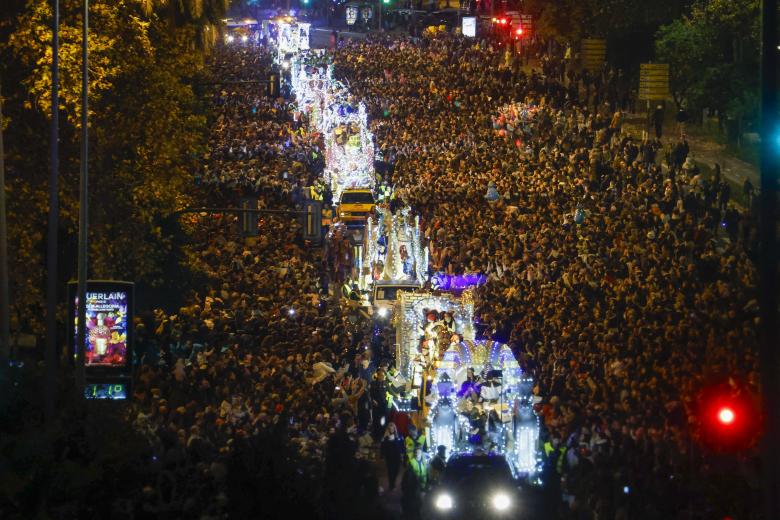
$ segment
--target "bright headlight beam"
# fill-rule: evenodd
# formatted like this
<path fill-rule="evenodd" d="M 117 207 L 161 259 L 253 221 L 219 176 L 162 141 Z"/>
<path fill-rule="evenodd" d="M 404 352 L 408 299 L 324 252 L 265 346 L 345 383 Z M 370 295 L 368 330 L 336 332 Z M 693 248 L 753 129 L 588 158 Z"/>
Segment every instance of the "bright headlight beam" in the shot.
<path fill-rule="evenodd" d="M 385 307 L 380 307 L 378 310 L 378 315 L 381 317 L 387 317 L 388 313 L 388 309 Z"/>
<path fill-rule="evenodd" d="M 505 493 L 499 492 L 492 496 L 492 504 L 495 509 L 499 511 L 505 511 L 510 507 L 511 503 L 510 497 Z"/>
<path fill-rule="evenodd" d="M 440 510 L 447 510 L 452 509 L 453 505 L 453 501 L 451 496 L 446 493 L 442 493 L 437 496 L 435 503 L 436 508 Z"/>

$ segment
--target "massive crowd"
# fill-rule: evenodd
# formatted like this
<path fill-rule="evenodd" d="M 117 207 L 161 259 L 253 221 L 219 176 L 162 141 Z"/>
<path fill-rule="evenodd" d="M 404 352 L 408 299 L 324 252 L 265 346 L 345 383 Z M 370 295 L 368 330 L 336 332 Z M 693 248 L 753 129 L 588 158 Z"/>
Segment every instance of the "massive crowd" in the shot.
<path fill-rule="evenodd" d="M 376 142 L 389 165 L 397 194 L 423 216 L 433 269 L 456 273 L 481 271 L 490 277 L 479 293 L 478 319 L 485 334 L 510 343 L 526 370 L 535 377 L 548 447 L 556 475 L 547 481 L 569 503 L 560 514 L 571 518 L 706 518 L 717 510 L 748 514 L 750 494 L 742 502 L 718 493 L 707 478 L 712 468 L 690 454 L 696 391 L 709 381 L 728 380 L 757 390 L 755 270 L 749 256 L 756 250 L 751 216 L 730 203 L 724 179 L 704 177 L 689 159 L 684 136 L 672 136 L 669 157 L 663 158 L 661 140 L 631 135 L 623 130 L 623 110 L 629 105 L 621 74 L 606 69 L 594 76 L 577 73 L 561 54 L 543 56 L 544 73 L 526 71 L 503 47 L 442 35 L 434 39 L 347 42 L 336 53 L 336 74 L 349 79 L 352 93 L 369 105 Z M 509 135 L 496 121 L 504 105 L 517 102 L 537 108 L 529 137 Z M 494 203 L 484 196 L 492 182 L 500 197 Z"/>
<path fill-rule="evenodd" d="M 355 507 L 364 513 L 374 507 L 378 487 L 365 461 L 366 450 L 359 452 L 358 409 L 368 398 L 369 369 L 376 370 L 376 363 L 363 362 L 370 354 L 360 324 L 354 325 L 327 291 L 328 279 L 321 271 L 319 255 L 304 246 L 295 218 L 273 214 L 260 218 L 258 238 L 247 241 L 238 234 L 235 218 L 224 215 L 201 216 L 189 223 L 192 239 L 188 254 L 205 279 L 204 290 L 189 295 L 189 303 L 171 315 L 160 310 L 138 330 L 139 346 L 143 353 L 134 388 L 134 424 L 153 445 L 158 477 L 144 489 L 141 512 L 148 514 L 196 515 L 203 518 L 304 517 L 350 518 Z M 215 83 L 211 97 L 212 132 L 202 180 L 203 200 L 214 206 L 237 206 L 240 198 L 251 196 L 268 209 L 293 209 L 302 189 L 321 173 L 320 139 L 306 131 L 305 121 L 297 120 L 289 99 L 268 97 L 264 87 L 251 81 L 269 75 L 271 54 L 262 47 L 248 45 L 217 48 L 212 66 Z M 258 510 L 257 493 L 263 493 L 263 511 Z"/>
<path fill-rule="evenodd" d="M 719 179 L 703 178 L 686 160 L 684 142 L 662 167 L 659 140 L 633 138 L 622 130 L 621 96 L 611 96 L 620 75 L 605 74 L 589 88 L 555 56 L 545 57 L 545 75 L 525 72 L 502 49 L 442 35 L 429 41 L 347 42 L 336 52 L 336 73 L 349 80 L 352 94 L 367 102 L 376 139 L 398 195 L 422 215 L 433 269 L 456 273 L 480 271 L 490 276 L 479 292 L 479 324 L 483 334 L 508 342 L 535 381 L 546 438 L 555 456 L 551 492 L 562 499 L 561 516 L 568 518 L 675 518 L 685 510 L 705 517 L 717 506 L 703 468 L 691 468 L 689 412 L 698 385 L 727 374 L 756 388 L 754 271 L 749 259 L 754 240 L 749 219 L 730 204 Z M 381 401 L 383 337 L 368 336 L 345 307 L 329 296 L 321 257 L 301 243 L 295 221 L 286 217 L 263 215 L 255 241 L 238 236 L 233 217 L 213 215 L 189 221 L 193 241 L 188 252 L 205 277 L 204 290 L 189 295 L 189 304 L 172 315 L 159 311 L 137 331 L 144 355 L 135 386 L 134 423 L 154 447 L 158 478 L 145 487 L 141 510 L 146 513 L 257 516 L 256 496 L 262 490 L 266 516 L 343 518 L 377 516 L 377 483 L 369 459 L 382 430 L 368 412 Z M 206 202 L 236 206 L 239 197 L 256 196 L 263 207 L 289 209 L 322 172 L 322 142 L 285 98 L 268 98 L 258 80 L 269 73 L 271 57 L 261 46 L 217 48 L 213 62 L 212 133 L 201 181 Z M 503 107 L 513 102 L 535 107 L 534 123 L 515 139 L 495 123 Z M 394 466 L 404 452 L 394 427 L 388 427 L 382 452 Z M 483 196 L 492 181 L 500 197 L 491 203 Z"/>

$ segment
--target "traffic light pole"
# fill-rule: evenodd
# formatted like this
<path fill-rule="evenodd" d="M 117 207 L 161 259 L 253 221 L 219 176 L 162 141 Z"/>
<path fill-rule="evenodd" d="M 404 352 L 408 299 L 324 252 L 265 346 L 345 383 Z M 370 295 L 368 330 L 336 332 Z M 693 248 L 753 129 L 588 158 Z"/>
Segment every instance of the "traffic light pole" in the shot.
<path fill-rule="evenodd" d="M 778 137 L 780 130 L 780 118 L 778 112 L 778 61 L 777 0 L 763 0 L 761 8 L 762 12 L 761 37 L 762 42 L 761 65 L 761 183 L 759 232 L 760 242 L 760 357 L 764 415 L 766 420 L 762 444 L 764 484 L 765 519 L 780 518 L 780 377 L 778 349 L 777 240 L 777 201 L 778 167 L 780 163 L 780 150 L 778 144 Z"/>

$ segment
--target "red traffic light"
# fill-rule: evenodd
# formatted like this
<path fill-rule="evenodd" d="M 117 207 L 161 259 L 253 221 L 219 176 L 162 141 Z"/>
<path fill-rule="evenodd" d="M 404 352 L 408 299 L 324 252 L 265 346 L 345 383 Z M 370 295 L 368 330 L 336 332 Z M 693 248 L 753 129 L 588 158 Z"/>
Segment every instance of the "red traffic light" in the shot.
<path fill-rule="evenodd" d="M 718 411 L 717 419 L 720 423 L 727 426 L 732 424 L 736 421 L 736 416 L 734 411 L 731 407 L 725 406 Z"/>
<path fill-rule="evenodd" d="M 506 18 L 502 18 L 500 21 L 500 22 L 502 25 L 506 25 L 508 21 Z"/>
<path fill-rule="evenodd" d="M 699 441 L 710 449 L 717 452 L 743 452 L 752 449 L 755 445 L 760 435 L 762 427 L 762 419 L 758 402 L 751 391 L 734 383 L 732 384 L 719 384 L 703 389 L 694 401 L 693 413 L 696 420 L 695 435 Z"/>

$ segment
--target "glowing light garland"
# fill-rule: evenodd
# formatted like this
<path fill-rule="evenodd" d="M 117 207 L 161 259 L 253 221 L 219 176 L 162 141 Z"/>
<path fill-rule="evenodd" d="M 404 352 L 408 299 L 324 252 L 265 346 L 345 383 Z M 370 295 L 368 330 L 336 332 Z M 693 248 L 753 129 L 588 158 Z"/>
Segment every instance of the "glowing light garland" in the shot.
<path fill-rule="evenodd" d="M 297 54 L 310 48 L 309 45 L 310 23 L 298 22 L 294 21 L 290 22 L 282 20 L 276 22 L 277 28 L 277 52 L 276 63 L 283 63 L 287 54 Z"/>
<path fill-rule="evenodd" d="M 333 78 L 332 65 L 328 67 L 305 65 L 307 54 L 297 56 L 294 61 L 292 78 L 292 85 L 299 110 L 309 114 L 312 127 L 323 134 L 325 143 L 325 163 L 324 178 L 331 186 L 335 202 L 339 201 L 342 190 L 350 188 L 364 188 L 373 190 L 375 186 L 374 165 L 374 147 L 373 136 L 369 130 L 365 105 L 361 102 L 356 104 L 349 94 L 347 86 Z M 316 57 L 322 53 L 311 53 Z"/>
<path fill-rule="evenodd" d="M 480 371 L 489 367 L 500 369 L 503 375 L 498 398 L 498 422 L 486 435 L 495 445 L 495 452 L 506 456 L 514 473 L 531 475 L 540 471 L 538 443 L 539 419 L 533 411 L 532 380 L 525 378 L 509 347 L 496 342 L 474 340 L 474 295 L 470 288 L 460 295 L 402 292 L 395 305 L 394 322 L 397 331 L 396 360 L 400 378 L 406 381 L 407 392 L 427 379 L 433 390 L 426 400 L 431 404 L 427 417 L 429 446 L 445 445 L 450 454 L 472 450 L 470 421 L 462 414 L 454 383 L 463 378 L 466 366 Z M 345 85 L 333 78 L 332 65 L 307 65 L 300 32 L 283 23 L 280 27 L 278 47 L 280 61 L 289 53 L 299 53 L 291 62 L 291 82 L 299 110 L 308 114 L 311 128 L 323 134 L 325 142 L 325 180 L 331 183 L 335 202 L 346 187 L 375 188 L 373 167 L 374 149 L 373 137 L 368 129 L 365 104 L 353 102 Z M 419 215 L 412 218 L 410 208 L 404 208 L 394 216 L 385 208 L 367 222 L 366 262 L 373 267 L 383 257 L 379 250 L 379 237 L 386 236 L 385 262 L 382 277 L 386 279 L 407 279 L 400 253 L 400 244 L 407 244 L 409 256 L 414 259 L 414 277 L 421 282 L 427 278 L 429 251 L 421 243 Z M 463 341 L 451 344 L 440 360 L 437 326 L 426 326 L 425 310 L 452 313 L 455 332 Z M 537 109 L 531 106 L 508 106 L 502 108 L 499 117 L 494 119 L 494 128 L 505 133 L 519 121 L 525 125 L 518 132 L 525 132 Z M 417 352 L 421 335 L 431 342 L 428 360 Z M 441 387 L 449 395 L 438 395 L 440 383 L 446 383 Z M 309 56 L 323 57 L 322 53 L 312 52 Z M 308 23 L 306 27 L 306 47 L 308 47 Z"/>

